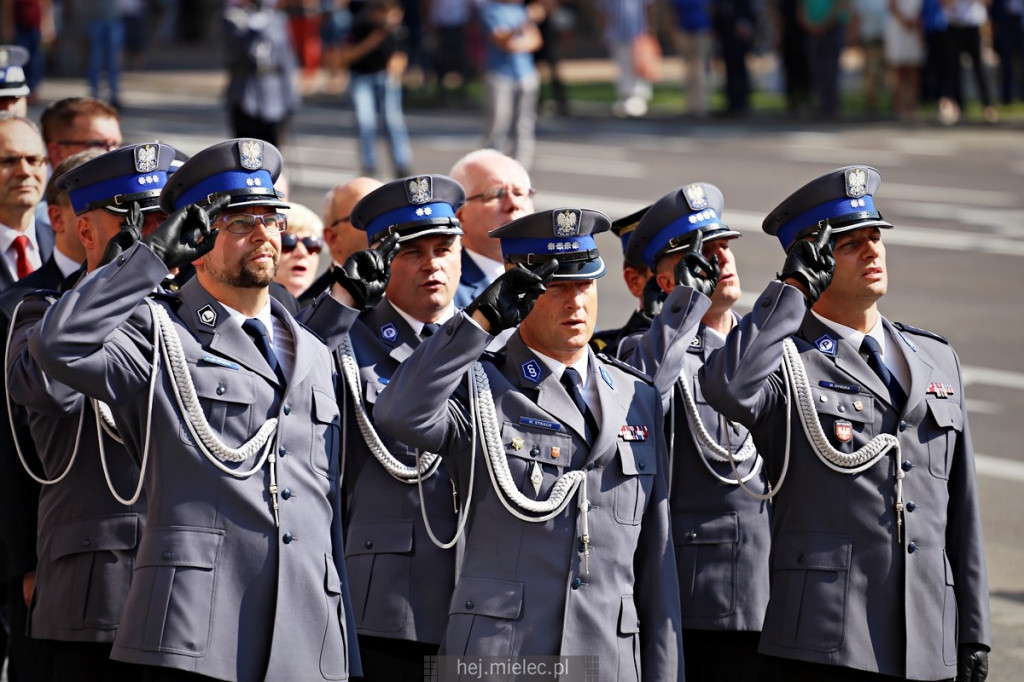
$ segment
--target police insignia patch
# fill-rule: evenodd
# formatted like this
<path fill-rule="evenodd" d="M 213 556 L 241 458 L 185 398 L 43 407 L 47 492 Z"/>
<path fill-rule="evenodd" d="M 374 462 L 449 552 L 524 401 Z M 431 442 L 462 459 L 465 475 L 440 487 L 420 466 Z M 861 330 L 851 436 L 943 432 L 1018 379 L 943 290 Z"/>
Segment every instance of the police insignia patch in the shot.
<path fill-rule="evenodd" d="M 867 173 L 865 169 L 861 168 L 852 168 L 846 171 L 846 193 L 849 198 L 858 198 L 864 196 L 867 192 Z"/>
<path fill-rule="evenodd" d="M 522 377 L 535 384 L 540 382 L 542 374 L 540 365 L 536 359 L 531 359 L 523 364 L 521 366 Z"/>
<path fill-rule="evenodd" d="M 139 173 L 147 173 L 151 172 L 157 168 L 157 146 L 147 144 L 141 145 L 135 147 L 134 154 L 135 170 Z"/>
<path fill-rule="evenodd" d="M 853 437 L 853 427 L 851 422 L 843 420 L 835 421 L 834 430 L 835 434 L 838 440 L 843 443 L 850 442 Z"/>
<path fill-rule="evenodd" d="M 682 192 L 691 210 L 696 211 L 702 210 L 708 207 L 708 200 L 703 185 L 699 184 L 690 184 L 683 188 Z"/>
<path fill-rule="evenodd" d="M 432 196 L 432 187 L 431 178 L 427 177 L 419 177 L 409 180 L 406 187 L 409 204 L 424 204 L 431 200 Z"/>
<path fill-rule="evenodd" d="M 388 323 L 380 327 L 380 334 L 383 339 L 389 342 L 394 343 L 398 336 L 398 331 L 396 326 L 392 323 Z"/>
<path fill-rule="evenodd" d="M 815 346 L 823 353 L 833 356 L 836 354 L 836 340 L 826 334 L 815 341 Z"/>
<path fill-rule="evenodd" d="M 554 235 L 558 237 L 570 237 L 579 235 L 580 224 L 582 213 L 579 209 L 565 209 L 552 212 Z"/>
<path fill-rule="evenodd" d="M 212 327 L 215 326 L 217 318 L 217 312 L 208 304 L 198 310 L 197 314 L 199 321 L 205 325 Z"/>
<path fill-rule="evenodd" d="M 240 162 L 242 167 L 248 170 L 257 170 L 262 168 L 263 160 L 263 142 L 253 139 L 246 139 L 239 141 L 239 148 Z"/>

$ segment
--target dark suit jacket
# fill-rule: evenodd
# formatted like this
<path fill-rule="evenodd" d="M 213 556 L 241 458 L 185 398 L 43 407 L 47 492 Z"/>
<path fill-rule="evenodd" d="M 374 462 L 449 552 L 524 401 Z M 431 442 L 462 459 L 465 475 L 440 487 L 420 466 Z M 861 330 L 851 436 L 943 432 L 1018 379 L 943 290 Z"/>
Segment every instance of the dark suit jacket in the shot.
<path fill-rule="evenodd" d="M 454 299 L 454 305 L 459 309 L 464 308 L 470 303 L 490 284 L 489 280 L 477 265 L 464 248 L 461 255 L 461 278 Z"/>
<path fill-rule="evenodd" d="M 53 252 L 55 239 L 52 229 L 49 225 L 42 225 L 37 220 L 36 227 L 36 239 L 40 254 L 40 258 L 44 265 L 50 260 Z M 10 288 L 17 281 L 11 274 L 8 268 L 4 264 L 0 264 L 0 291 Z"/>

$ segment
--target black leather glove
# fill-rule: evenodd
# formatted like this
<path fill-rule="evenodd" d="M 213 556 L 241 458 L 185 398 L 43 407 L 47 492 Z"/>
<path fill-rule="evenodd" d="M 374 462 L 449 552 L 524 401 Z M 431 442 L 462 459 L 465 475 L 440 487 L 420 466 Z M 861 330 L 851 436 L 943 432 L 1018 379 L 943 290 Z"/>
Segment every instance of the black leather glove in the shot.
<path fill-rule="evenodd" d="M 486 288 L 481 294 L 463 310 L 470 317 L 477 309 L 486 318 L 490 326 L 489 332 L 494 336 L 506 329 L 517 326 L 531 311 L 538 297 L 546 290 L 545 286 L 554 274 L 559 264 L 555 258 L 542 264 L 532 271 L 520 264 L 506 271 Z"/>
<path fill-rule="evenodd" d="M 333 271 L 334 281 L 347 291 L 354 300 L 354 307 L 360 310 L 366 310 L 376 305 L 384 295 L 390 278 L 390 265 L 398 250 L 398 234 L 392 233 L 375 247 L 352 253 L 341 267 L 335 267 Z"/>
<path fill-rule="evenodd" d="M 710 298 L 716 288 L 720 274 L 717 254 L 709 261 L 704 257 L 702 251 L 704 238 L 702 233 L 698 231 L 697 235 L 690 247 L 676 264 L 674 271 L 675 281 L 677 285 L 689 287 Z"/>
<path fill-rule="evenodd" d="M 989 668 L 988 657 L 988 648 L 982 645 L 973 643 L 960 644 L 958 651 L 958 668 L 956 682 L 984 682 L 987 677 Z"/>
<path fill-rule="evenodd" d="M 109 240 L 106 246 L 101 260 L 98 265 L 102 266 L 113 261 L 137 242 L 141 237 L 144 220 L 144 216 L 138 202 L 131 202 L 120 231 Z"/>
<path fill-rule="evenodd" d="M 814 240 L 802 239 L 794 242 L 787 251 L 787 255 L 782 272 L 777 276 L 781 281 L 790 278 L 796 279 L 806 286 L 808 304 L 813 305 L 831 282 L 835 266 L 830 226 L 825 225 Z"/>
<path fill-rule="evenodd" d="M 197 203 L 180 208 L 165 219 L 152 234 L 142 239 L 164 263 L 169 270 L 181 267 L 208 253 L 213 248 L 218 231 L 210 229 L 211 223 L 230 202 L 230 196 L 221 196 L 205 207 Z"/>
<path fill-rule="evenodd" d="M 660 312 L 667 295 L 658 283 L 656 275 L 652 274 L 648 279 L 644 287 L 642 294 L 642 312 L 650 318 L 656 317 Z"/>

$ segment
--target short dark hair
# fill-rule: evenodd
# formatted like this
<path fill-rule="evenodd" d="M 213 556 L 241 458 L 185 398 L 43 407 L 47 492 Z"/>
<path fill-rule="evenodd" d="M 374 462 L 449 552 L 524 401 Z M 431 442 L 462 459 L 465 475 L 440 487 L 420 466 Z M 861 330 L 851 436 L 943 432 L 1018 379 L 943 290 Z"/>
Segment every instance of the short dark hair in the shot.
<path fill-rule="evenodd" d="M 55 205 L 68 194 L 66 190 L 62 190 L 57 187 L 57 180 L 65 173 L 107 152 L 100 149 L 88 149 L 72 155 L 61 162 L 55 167 L 46 185 L 43 196 L 48 205 Z"/>
<path fill-rule="evenodd" d="M 61 132 L 70 128 L 76 118 L 80 116 L 88 116 L 102 118 L 112 118 L 120 122 L 120 117 L 117 109 L 103 101 L 89 97 L 69 97 L 51 103 L 42 113 L 40 120 L 44 142 L 48 145 L 55 141 L 59 136 Z"/>

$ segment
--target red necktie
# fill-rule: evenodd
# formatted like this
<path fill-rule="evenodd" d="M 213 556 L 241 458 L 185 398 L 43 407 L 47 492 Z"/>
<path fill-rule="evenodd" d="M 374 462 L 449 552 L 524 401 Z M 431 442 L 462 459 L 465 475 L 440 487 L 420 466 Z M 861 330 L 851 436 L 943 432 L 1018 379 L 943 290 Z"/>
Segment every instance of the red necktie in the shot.
<path fill-rule="evenodd" d="M 27 246 L 30 241 L 28 237 L 24 235 L 19 235 L 13 241 L 12 247 L 15 251 L 16 273 L 19 280 L 32 273 L 35 269 L 29 258 L 27 251 Z"/>

